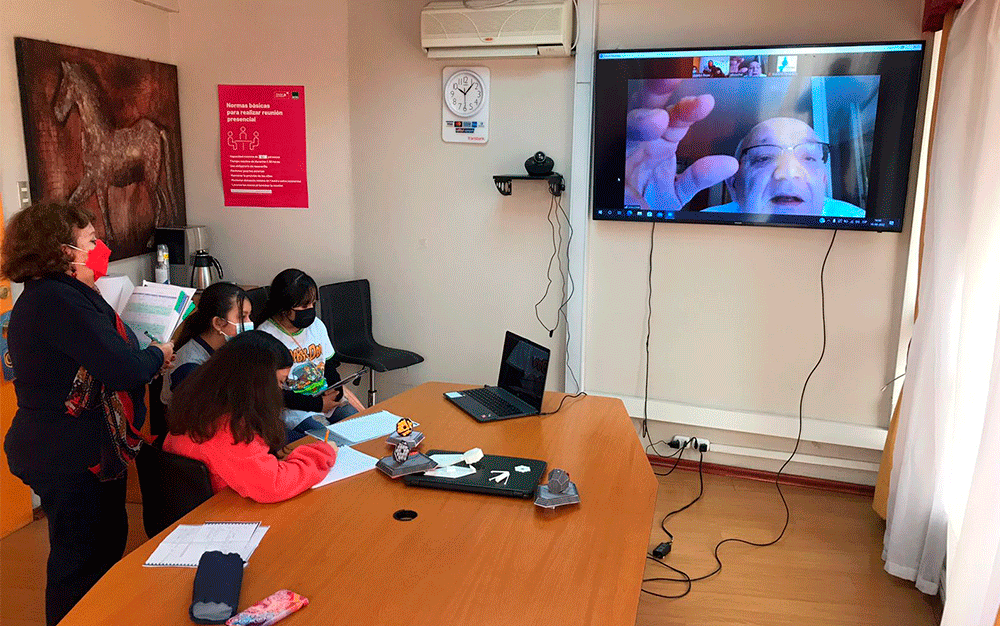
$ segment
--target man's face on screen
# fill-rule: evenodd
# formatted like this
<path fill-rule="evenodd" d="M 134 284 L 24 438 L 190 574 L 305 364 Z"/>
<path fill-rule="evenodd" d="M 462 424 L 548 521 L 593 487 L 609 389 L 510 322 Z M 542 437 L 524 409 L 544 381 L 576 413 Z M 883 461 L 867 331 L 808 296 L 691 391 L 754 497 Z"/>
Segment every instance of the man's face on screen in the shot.
<path fill-rule="evenodd" d="M 747 76 L 762 76 L 762 70 L 760 62 L 756 61 L 751 61 L 748 66 Z"/>
<path fill-rule="evenodd" d="M 744 213 L 821 215 L 825 199 L 827 179 L 826 161 L 828 154 L 826 146 L 820 142 L 812 128 L 802 121 L 789 118 L 773 118 L 755 126 L 744 139 L 738 152 L 739 170 L 727 183 L 734 199 Z"/>

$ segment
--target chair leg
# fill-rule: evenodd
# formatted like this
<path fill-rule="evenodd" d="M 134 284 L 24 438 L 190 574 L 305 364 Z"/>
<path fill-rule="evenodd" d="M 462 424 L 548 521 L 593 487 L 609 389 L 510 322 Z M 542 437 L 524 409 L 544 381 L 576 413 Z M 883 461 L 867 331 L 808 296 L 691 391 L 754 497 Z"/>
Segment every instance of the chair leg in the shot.
<path fill-rule="evenodd" d="M 373 368 L 369 368 L 369 378 L 368 401 L 368 406 L 370 407 L 374 405 L 376 401 L 377 392 L 375 386 L 375 372 Z"/>

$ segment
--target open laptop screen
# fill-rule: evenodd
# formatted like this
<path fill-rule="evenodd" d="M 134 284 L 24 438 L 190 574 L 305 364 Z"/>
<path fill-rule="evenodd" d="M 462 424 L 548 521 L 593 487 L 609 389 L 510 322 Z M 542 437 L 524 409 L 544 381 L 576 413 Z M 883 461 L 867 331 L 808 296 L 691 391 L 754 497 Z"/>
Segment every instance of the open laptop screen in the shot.
<path fill-rule="evenodd" d="M 543 397 L 550 353 L 548 349 L 507 331 L 506 335 L 498 381 L 498 387 L 507 390 L 540 411 Z"/>

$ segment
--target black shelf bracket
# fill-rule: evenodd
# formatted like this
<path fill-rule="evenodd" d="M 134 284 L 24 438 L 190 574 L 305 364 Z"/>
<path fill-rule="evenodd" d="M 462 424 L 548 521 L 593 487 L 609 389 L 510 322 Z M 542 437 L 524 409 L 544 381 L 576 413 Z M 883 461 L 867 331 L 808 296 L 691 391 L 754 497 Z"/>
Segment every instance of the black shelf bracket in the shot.
<path fill-rule="evenodd" d="M 503 195 L 508 196 L 512 194 L 512 180 L 544 180 L 548 181 L 549 191 L 553 196 L 560 196 L 565 189 L 565 184 L 563 176 L 554 172 L 549 174 L 540 176 L 524 175 L 494 175 L 493 179 L 498 191 Z"/>

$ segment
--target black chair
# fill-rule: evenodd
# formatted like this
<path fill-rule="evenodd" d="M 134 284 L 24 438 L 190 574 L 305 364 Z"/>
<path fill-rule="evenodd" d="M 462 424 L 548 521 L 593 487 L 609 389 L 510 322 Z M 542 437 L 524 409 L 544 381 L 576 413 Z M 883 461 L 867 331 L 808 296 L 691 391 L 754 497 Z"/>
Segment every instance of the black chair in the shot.
<path fill-rule="evenodd" d="M 377 395 L 375 383 L 375 372 L 385 372 L 403 368 L 422 362 L 424 357 L 410 351 L 382 346 L 373 338 L 370 287 L 369 280 L 362 279 L 321 286 L 319 290 L 319 298 L 322 304 L 319 315 L 326 326 L 339 361 L 369 367 L 369 383 L 368 406 L 375 404 Z"/>
<path fill-rule="evenodd" d="M 248 291 L 247 294 L 252 307 L 250 318 L 256 328 L 266 320 L 262 319 L 263 312 L 269 291 L 269 287 L 265 286 L 255 288 Z"/>
<path fill-rule="evenodd" d="M 208 470 L 204 463 L 197 460 L 163 451 L 156 445 L 143 443 L 136 458 L 136 464 L 143 504 L 143 523 L 147 536 L 152 538 L 212 496 L 213 491 Z"/>

